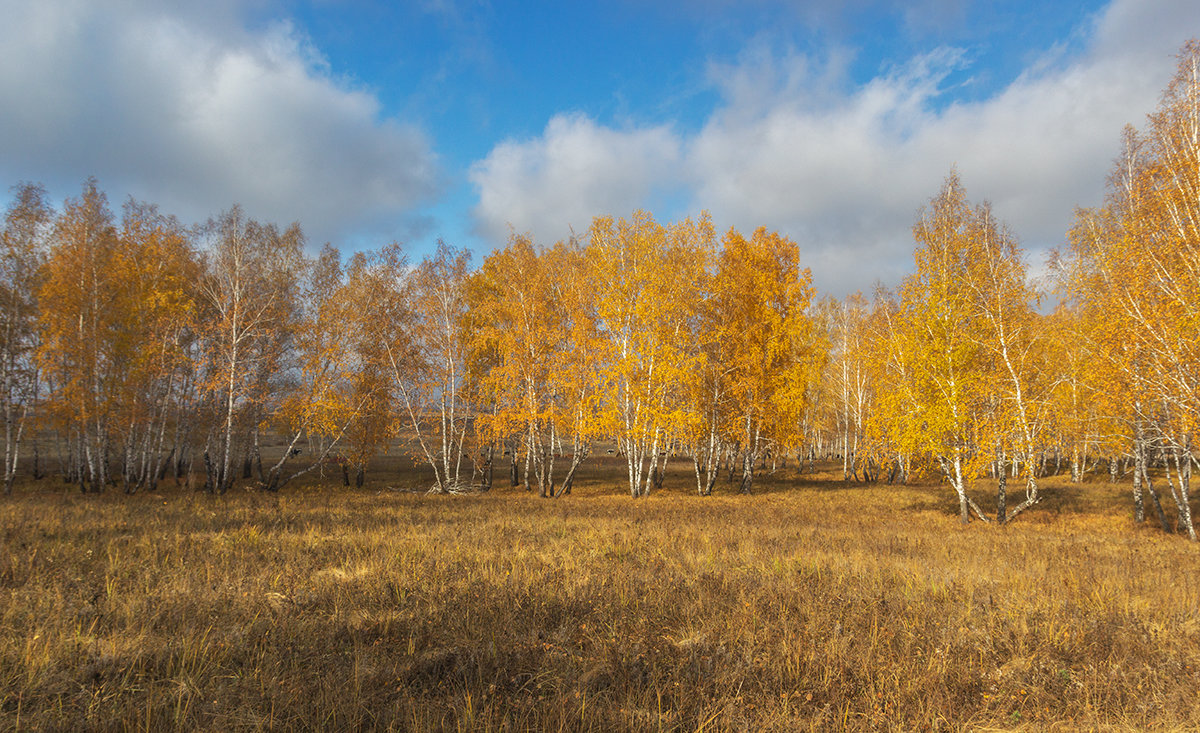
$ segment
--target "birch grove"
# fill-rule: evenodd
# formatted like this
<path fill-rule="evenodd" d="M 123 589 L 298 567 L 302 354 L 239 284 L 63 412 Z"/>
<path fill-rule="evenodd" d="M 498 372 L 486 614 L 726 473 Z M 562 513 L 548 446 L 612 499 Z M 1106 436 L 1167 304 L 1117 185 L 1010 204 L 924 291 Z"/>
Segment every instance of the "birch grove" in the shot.
<path fill-rule="evenodd" d="M 1128 481 L 1132 520 L 1197 539 L 1191 509 L 1200 407 L 1200 42 L 1183 47 L 1176 72 L 1142 129 L 1129 125 L 1116 139 L 1116 155 L 1102 205 L 1079 209 L 1042 282 L 1035 279 L 1018 239 L 986 202 L 972 203 L 956 170 L 920 211 L 912 228 L 913 270 L 895 287 L 821 300 L 805 263 L 805 244 L 766 228 L 718 233 L 710 213 L 662 222 L 646 211 L 595 217 L 585 233 L 551 244 L 518 233 L 472 268 L 472 253 L 444 244 L 412 263 L 399 243 L 344 255 L 332 244 L 313 252 L 300 226 L 256 221 L 235 205 L 205 225 L 187 227 L 150 203 L 128 200 L 117 218 L 94 178 L 56 210 L 43 187 L 15 186 L 0 232 L 0 402 L 4 423 L 3 491 L 10 494 L 22 476 L 40 480 L 53 456 L 65 481 L 85 492 L 156 490 L 164 479 L 219 494 L 239 485 L 277 491 L 303 476 L 339 472 L 344 484 L 365 484 L 368 468 L 386 453 L 419 471 L 423 489 L 448 494 L 493 489 L 498 465 L 513 485 L 546 498 L 567 496 L 600 450 L 621 463 L 623 488 L 638 499 L 680 480 L 699 495 L 754 492 L 762 476 L 794 462 L 797 475 L 826 460 L 847 483 L 902 482 L 924 477 L 945 481 L 961 522 L 1008 523 L 1039 506 L 1052 475 L 1071 483 Z"/>

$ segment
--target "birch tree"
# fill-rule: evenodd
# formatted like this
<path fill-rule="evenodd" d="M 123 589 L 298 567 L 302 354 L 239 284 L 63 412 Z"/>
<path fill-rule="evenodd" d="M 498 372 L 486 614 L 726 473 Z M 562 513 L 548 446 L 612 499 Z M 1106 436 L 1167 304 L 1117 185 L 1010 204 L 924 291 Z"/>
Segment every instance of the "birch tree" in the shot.
<path fill-rule="evenodd" d="M 398 347 L 395 339 L 405 337 L 409 312 L 401 299 L 399 309 L 393 308 L 394 285 L 401 279 L 406 262 L 400 245 L 394 243 L 378 250 L 356 253 L 350 260 L 342 293 L 344 311 L 352 326 L 345 348 L 352 352 L 353 368 L 342 398 L 357 410 L 357 416 L 349 424 L 346 434 L 346 457 L 350 467 L 354 468 L 358 487 L 363 484 L 369 459 L 388 450 L 389 444 L 396 436 L 400 421 L 397 416 L 398 407 L 390 375 L 389 348 Z"/>
<path fill-rule="evenodd" d="M 201 270 L 189 233 L 172 217 L 161 215 L 153 205 L 131 200 L 124 205 L 118 247 L 110 266 L 117 278 L 116 294 L 111 304 L 114 322 L 112 354 L 121 367 L 114 376 L 114 401 L 115 439 L 120 445 L 121 478 L 126 491 L 131 493 L 144 485 L 153 489 L 178 445 L 167 450 L 168 435 L 177 436 L 179 431 L 169 429 L 190 417 L 185 399 L 191 390 L 195 372 L 191 346 L 195 338 L 197 310 L 195 283 L 200 280 Z"/>
<path fill-rule="evenodd" d="M 629 493 L 634 497 L 647 496 L 659 475 L 661 453 L 670 435 L 682 433 L 685 419 L 678 403 L 689 357 L 687 331 L 698 310 L 704 261 L 694 243 L 712 232 L 707 216 L 668 227 L 655 222 L 649 213 L 638 211 L 629 220 L 600 217 L 593 221 L 586 257 L 595 293 L 595 311 L 608 377 L 602 402 L 605 421 L 615 425 L 618 443 L 626 461 Z"/>
<path fill-rule="evenodd" d="M 3 477 L 4 493 L 11 494 L 30 412 L 39 397 L 39 369 L 36 357 L 37 341 L 37 297 L 48 232 L 54 215 L 41 185 L 26 183 L 13 188 L 13 199 L 5 213 L 4 227 L 0 234 L 0 400 L 4 423 L 4 458 Z"/>
<path fill-rule="evenodd" d="M 741 493 L 752 493 L 755 465 L 767 445 L 785 445 L 793 439 L 803 409 L 808 382 L 816 378 L 819 366 L 813 362 L 814 329 L 807 312 L 813 293 L 810 271 L 800 268 L 798 248 L 793 241 L 761 227 L 748 239 L 732 228 L 723 237 L 716 281 L 711 297 L 721 344 L 721 361 L 725 366 L 726 391 L 738 425 L 737 441 L 741 446 Z"/>
<path fill-rule="evenodd" d="M 895 308 L 883 308 L 879 314 L 888 319 L 886 355 L 877 361 L 887 381 L 879 385 L 876 407 L 882 417 L 874 424 L 890 433 L 886 442 L 934 461 L 957 495 L 961 522 L 968 523 L 972 511 L 983 521 L 992 521 L 966 491 L 990 468 L 997 480 L 997 522 L 1004 523 L 1039 501 L 1034 457 L 1040 445 L 1048 384 L 1033 294 L 1016 240 L 994 217 L 988 204 L 971 207 L 957 174 L 952 172 L 937 195 L 923 211 L 914 229 L 916 272 L 904 280 Z M 1024 469 L 1026 497 L 1010 511 L 1006 503 L 1008 462 L 1019 460 Z"/>
<path fill-rule="evenodd" d="M 355 297 L 353 285 L 347 281 L 340 254 L 334 247 L 326 243 L 316 259 L 308 262 L 301 282 L 298 318 L 293 326 L 294 384 L 279 405 L 275 425 L 289 440 L 283 452 L 262 478 L 265 488 L 276 492 L 291 481 L 322 467 L 333 458 L 345 462 L 339 450 L 352 426 L 363 417 L 366 410 L 378 406 L 378 395 L 368 386 L 369 382 L 355 378 L 361 370 L 374 371 L 362 362 L 360 330 L 364 319 L 375 318 L 371 301 Z M 308 444 L 307 458 L 298 469 L 287 469 L 286 465 L 302 453 L 297 447 L 303 440 Z M 359 456 L 358 468 L 362 469 L 363 459 Z"/>
<path fill-rule="evenodd" d="M 871 394 L 867 364 L 866 323 L 869 313 L 866 301 L 860 293 L 854 293 L 842 301 L 829 303 L 827 310 L 831 316 L 829 325 L 832 345 L 828 367 L 825 375 L 834 404 L 835 423 L 842 447 L 842 468 L 843 480 L 860 480 L 860 463 L 866 438 L 865 433 L 871 399 Z"/>
<path fill-rule="evenodd" d="M 1069 287 L 1077 300 L 1105 326 L 1098 333 L 1120 334 L 1118 339 L 1095 337 L 1096 349 L 1118 370 L 1129 389 L 1133 411 L 1128 419 L 1135 458 L 1134 485 L 1135 510 L 1140 518 L 1141 486 L 1151 484 L 1145 454 L 1152 449 L 1161 455 L 1180 530 L 1196 540 L 1190 505 L 1194 439 L 1200 407 L 1200 251 L 1200 42 L 1191 41 L 1180 51 L 1178 67 L 1144 133 L 1127 127 L 1121 153 L 1110 179 L 1104 207 L 1078 211 L 1069 247 Z"/>
<path fill-rule="evenodd" d="M 402 310 L 410 314 L 401 320 L 406 324 L 389 343 L 389 363 L 402 410 L 418 444 L 419 455 L 434 473 L 433 491 L 445 493 L 458 490 L 462 483 L 463 460 L 467 434 L 472 418 L 472 407 L 466 399 L 464 386 L 468 371 L 468 337 L 465 330 L 467 309 L 466 286 L 469 273 L 470 254 L 439 241 L 436 252 L 417 267 L 406 285 L 400 282 L 405 276 L 398 272 L 394 300 L 397 316 Z"/>
<path fill-rule="evenodd" d="M 203 317 L 204 356 L 201 387 L 212 413 L 211 428 L 204 451 L 208 490 L 223 494 L 235 481 L 235 456 L 250 451 L 256 431 L 283 393 L 283 361 L 287 357 L 297 312 L 295 298 L 301 269 L 303 236 L 297 224 L 284 231 L 248 219 L 237 205 L 209 225 L 211 241 L 207 271 L 199 286 Z"/>
<path fill-rule="evenodd" d="M 119 287 L 118 275 L 113 267 L 118 241 L 111 211 L 94 178 L 87 180 L 79 199 L 68 199 L 55 223 L 52 247 L 48 257 L 46 275 L 39 292 L 40 364 L 49 377 L 50 390 L 46 407 L 67 437 L 69 473 L 83 491 L 100 492 L 108 482 L 112 415 L 111 389 L 116 371 L 123 368 L 106 348 L 114 328 L 112 303 Z"/>
<path fill-rule="evenodd" d="M 496 251 L 485 261 L 472 288 L 473 334 L 491 353 L 493 359 L 483 384 L 495 407 L 484 419 L 491 431 L 501 434 L 518 431 L 525 461 L 524 482 L 527 490 L 535 480 L 539 496 L 547 497 L 569 492 L 577 469 L 590 452 L 595 431 L 598 392 L 595 329 L 582 251 L 574 241 L 539 251 L 528 236 L 514 235 L 506 248 Z M 569 456 L 571 461 L 561 483 L 555 484 L 556 458 Z"/>
<path fill-rule="evenodd" d="M 984 360 L 990 364 L 991 378 L 985 383 L 990 397 L 990 410 L 978 440 L 986 445 L 979 446 L 986 456 L 989 447 L 997 484 L 997 522 L 1003 525 L 1039 501 L 1036 455 L 1040 448 L 1046 421 L 1048 396 L 1052 381 L 1045 363 L 1046 351 L 1041 319 L 1034 309 L 1038 297 L 1029 281 L 1020 247 L 1009 230 L 996 220 L 988 203 L 976 207 L 967 232 L 969 250 L 968 267 L 964 278 L 970 292 L 976 339 Z M 1007 505 L 1007 485 L 1008 463 L 1019 459 L 1026 492 L 1023 500 L 1010 510 Z"/>

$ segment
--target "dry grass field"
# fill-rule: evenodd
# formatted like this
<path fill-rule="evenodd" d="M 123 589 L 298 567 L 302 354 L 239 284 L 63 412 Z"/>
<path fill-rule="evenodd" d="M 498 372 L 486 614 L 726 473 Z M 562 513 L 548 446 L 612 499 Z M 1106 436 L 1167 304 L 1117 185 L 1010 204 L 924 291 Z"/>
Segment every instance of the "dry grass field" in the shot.
<path fill-rule="evenodd" d="M 592 462 L 572 496 L 546 501 L 505 486 L 485 495 L 431 496 L 413 491 L 411 474 L 383 472 L 358 491 L 316 481 L 272 495 L 238 489 L 220 498 L 167 487 L 154 494 L 84 496 L 46 479 L 0 504 L 0 730 L 815 730 L 846 729 L 960 730 L 1197 729 L 1200 720 L 1200 547 L 1131 522 L 1126 485 L 1049 483 L 1046 501 L 1007 528 L 958 525 L 951 491 L 935 484 L 902 487 L 845 485 L 831 473 L 797 477 L 789 468 L 762 482 L 758 496 L 694 497 L 688 467 L 677 463 L 664 491 L 639 502 L 625 496 L 612 458 Z"/>

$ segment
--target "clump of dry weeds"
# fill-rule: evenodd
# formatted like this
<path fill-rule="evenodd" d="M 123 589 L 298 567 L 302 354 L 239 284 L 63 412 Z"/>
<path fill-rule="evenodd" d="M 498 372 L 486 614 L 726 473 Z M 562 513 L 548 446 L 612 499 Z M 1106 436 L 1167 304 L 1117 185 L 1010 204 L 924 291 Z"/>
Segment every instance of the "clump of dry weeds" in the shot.
<path fill-rule="evenodd" d="M 616 494 L 599 466 L 568 498 L 544 502 L 512 489 L 464 497 L 310 488 L 288 494 L 84 496 L 27 490 L 0 505 L 0 727 L 27 729 L 789 730 L 1131 727 L 1200 727 L 1200 620 L 1196 546 L 1131 525 L 1112 487 L 1050 487 L 1048 503 L 1007 528 L 958 527 L 948 493 L 937 487 L 858 487 L 819 481 L 748 497 L 699 498 L 667 493 L 636 502 Z"/>

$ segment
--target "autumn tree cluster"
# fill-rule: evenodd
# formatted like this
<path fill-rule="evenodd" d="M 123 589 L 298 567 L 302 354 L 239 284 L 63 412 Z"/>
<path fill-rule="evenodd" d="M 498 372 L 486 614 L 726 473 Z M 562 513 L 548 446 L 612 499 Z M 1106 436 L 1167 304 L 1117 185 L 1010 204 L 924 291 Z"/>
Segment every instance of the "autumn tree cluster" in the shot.
<path fill-rule="evenodd" d="M 1144 496 L 1148 493 L 1159 521 L 1167 528 L 1161 498 L 1146 468 L 1159 465 L 1182 530 L 1196 540 L 1189 504 L 1191 470 L 1195 457 L 1193 437 L 1200 411 L 1200 44 L 1192 40 L 1181 52 L 1178 70 L 1144 129 L 1125 129 L 1121 151 L 1109 179 L 1106 201 L 1100 208 L 1078 210 L 1067 247 L 1058 263 L 1066 300 L 1058 316 L 1077 334 L 1068 357 L 1080 363 L 1077 377 L 1080 407 L 1072 417 L 1096 443 L 1118 447 L 1132 457 L 1135 512 L 1139 522 L 1144 518 Z"/>
<path fill-rule="evenodd" d="M 315 256 L 306 255 L 303 232 L 254 221 L 236 207 L 200 227 L 187 228 L 146 203 L 128 201 L 118 221 L 94 180 L 55 213 L 38 185 L 19 185 L 7 213 L 3 244 L 3 394 L 6 486 L 10 491 L 22 452 L 32 450 L 35 475 L 56 461 L 64 477 L 84 490 L 152 488 L 169 473 L 178 479 L 202 476 L 204 489 L 221 494 L 241 479 L 273 491 L 309 471 L 334 467 L 361 483 L 370 458 L 399 444 L 428 468 L 437 492 L 490 486 L 500 464 L 513 482 L 548 497 L 568 493 L 579 466 L 603 439 L 627 461 L 630 494 L 641 497 L 662 483 L 666 461 L 682 451 L 694 457 L 699 492 L 711 493 L 722 460 L 747 493 L 763 453 L 798 447 L 798 423 L 823 355 L 810 318 L 811 283 L 794 242 L 762 228 L 748 237 L 732 229 L 719 240 L 708 217 L 664 225 L 642 212 L 628 220 L 596 219 L 587 239 L 542 247 L 519 235 L 472 270 L 468 254 L 446 246 L 412 267 L 396 245 L 344 259 L 328 244 Z"/>
<path fill-rule="evenodd" d="M 799 416 L 824 355 L 809 314 L 813 289 L 794 242 L 761 227 L 748 238 L 732 228 L 719 240 L 708 216 L 663 225 L 641 211 L 629 219 L 596 218 L 586 243 L 572 241 L 539 251 L 526 236 L 514 236 L 507 247 L 490 255 L 468 286 L 472 322 L 468 338 L 477 367 L 483 370 L 478 395 L 486 409 L 477 422 L 481 444 L 506 446 L 514 484 L 519 473 L 526 487 L 535 482 L 541 496 L 569 492 L 575 471 L 598 439 L 612 439 L 626 464 L 629 494 L 642 497 L 662 483 L 666 461 L 680 452 L 692 458 L 699 494 L 711 494 L 722 459 L 731 472 L 737 463 L 739 491 L 751 492 L 755 469 L 764 451 L 784 452 L 800 445 Z M 555 458 L 568 460 L 563 479 L 555 483 Z"/>
<path fill-rule="evenodd" d="M 222 493 L 240 479 L 274 491 L 307 472 L 332 468 L 361 483 L 371 458 L 390 449 L 411 452 L 440 492 L 492 487 L 498 468 L 508 482 L 547 497 L 569 494 L 580 465 L 600 448 L 621 459 L 634 498 L 662 486 L 668 460 L 688 460 L 700 495 L 712 494 L 723 476 L 733 491 L 752 492 L 756 473 L 794 460 L 801 471 L 819 458 L 838 460 L 845 480 L 902 482 L 918 472 L 940 476 L 955 494 L 962 520 L 1009 521 L 1038 502 L 1041 479 L 1064 470 L 1077 482 L 1090 470 L 1131 477 L 1134 516 L 1144 522 L 1148 502 L 1162 528 L 1195 536 L 1189 505 L 1194 432 L 1200 411 L 1200 45 L 1192 42 L 1145 130 L 1126 129 L 1103 207 L 1081 209 L 1039 292 L 1014 236 L 985 203 L 971 203 L 956 171 L 916 217 L 914 271 L 893 291 L 818 300 L 796 243 L 769 230 L 718 232 L 708 216 L 663 224 L 644 211 L 625 219 L 597 217 L 584 236 L 547 246 L 519 233 L 473 268 L 468 253 L 445 246 L 413 266 L 395 244 L 345 259 L 329 244 L 313 257 L 297 224 L 284 229 L 250 219 L 237 206 L 202 226 L 187 228 L 149 204 L 129 200 L 116 218 L 94 180 L 56 212 L 38 185 L 19 185 L 6 214 L 0 251 L 0 404 L 4 417 L 4 483 L 10 492 L 21 460 L 38 477 L 52 464 L 84 490 L 152 488 L 168 474 Z"/>
<path fill-rule="evenodd" d="M 1147 496 L 1163 529 L 1196 537 L 1190 510 L 1190 477 L 1195 455 L 1192 439 L 1200 406 L 1200 45 L 1193 41 L 1182 49 L 1177 72 L 1144 130 L 1126 129 L 1103 207 L 1078 210 L 1065 247 L 1052 257 L 1047 293 L 1036 292 L 1013 234 L 997 221 L 988 204 L 971 205 L 956 172 L 922 211 L 914 228 L 915 270 L 895 292 L 878 291 L 871 303 L 859 296 L 821 303 L 818 317 L 830 339 L 830 358 L 820 389 L 810 442 L 842 457 L 845 477 L 866 480 L 903 478 L 915 469 L 938 472 L 959 498 L 961 520 L 1008 521 L 1038 501 L 1039 479 L 1067 467 L 1074 482 L 1089 470 L 1107 471 L 1111 481 L 1130 476 L 1134 518 L 1145 521 Z M 1011 478 L 1024 488 L 1019 503 L 1009 507 L 1007 488 Z M 977 504 L 983 486 L 996 493 L 994 511 Z M 1054 310 L 1041 312 L 1051 296 L 1057 296 Z"/>
<path fill-rule="evenodd" d="M 968 492 L 981 476 L 991 476 L 997 488 L 996 521 L 1004 523 L 1038 501 L 1038 478 L 1057 468 L 1062 458 L 1061 434 L 1053 430 L 1054 396 L 1058 380 L 1048 319 L 1037 312 L 1037 299 L 1014 237 L 995 217 L 988 204 L 970 205 L 958 176 L 953 174 L 921 213 L 913 231 L 916 242 L 915 270 L 894 293 L 880 290 L 870 304 L 857 294 L 841 302 L 825 301 L 821 312 L 833 345 L 826 379 L 821 382 L 823 411 L 814 420 L 816 443 L 831 443 L 842 458 L 844 477 L 872 481 L 885 472 L 889 481 L 905 479 L 914 469 L 940 472 L 957 496 L 963 523 L 973 514 L 988 522 L 992 518 Z M 1025 495 L 1016 507 L 1007 507 L 1007 479 L 1021 478 Z"/>
<path fill-rule="evenodd" d="M 201 228 L 187 229 L 149 204 L 128 201 L 118 222 L 94 180 L 55 214 L 38 185 L 20 185 L 6 216 L 2 251 L 3 389 L 6 488 L 10 490 L 24 444 L 33 442 L 32 472 L 39 477 L 48 462 L 57 462 L 64 477 L 89 492 L 114 484 L 130 492 L 155 485 L 170 472 L 178 477 L 202 472 L 207 490 L 222 493 L 241 475 L 274 489 L 335 454 L 359 468 L 386 437 L 369 428 L 369 416 L 387 387 L 375 368 L 376 324 L 362 315 L 381 295 L 355 281 L 404 263 L 391 250 L 342 262 L 330 248 L 313 259 L 304 254 L 304 238 L 296 225 L 284 230 L 250 220 L 236 207 Z M 264 465 L 259 447 L 264 431 L 286 435 L 290 443 L 281 460 Z M 303 440 L 318 458 L 290 474 L 286 465 Z"/>

